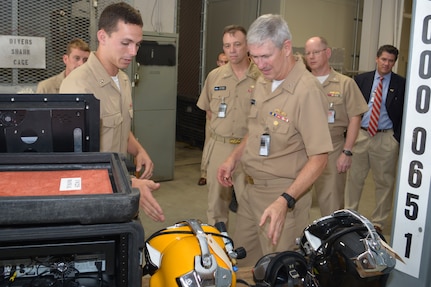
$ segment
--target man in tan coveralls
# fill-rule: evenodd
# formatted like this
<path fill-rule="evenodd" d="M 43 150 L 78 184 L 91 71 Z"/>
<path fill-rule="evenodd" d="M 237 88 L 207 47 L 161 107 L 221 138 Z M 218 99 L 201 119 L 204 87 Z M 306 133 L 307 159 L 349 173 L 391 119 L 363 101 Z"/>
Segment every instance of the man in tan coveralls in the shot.
<path fill-rule="evenodd" d="M 91 53 L 87 62 L 72 72 L 63 82 L 60 88 L 60 93 L 90 93 L 100 100 L 100 117 L 101 121 L 100 152 L 130 153 L 135 157 L 136 171 L 140 172 L 143 167 L 145 168 L 140 178 L 132 178 L 132 186 L 140 189 L 140 206 L 149 217 L 156 221 L 164 221 L 165 217 L 159 204 L 151 193 L 161 186 L 150 179 L 153 171 L 153 163 L 145 150 L 136 139 L 131 131 L 131 126 L 133 114 L 133 106 L 131 92 L 131 83 L 126 73 L 122 71 L 131 63 L 138 50 L 142 37 L 143 22 L 139 12 L 127 3 L 122 2 L 106 6 L 99 19 L 99 29 L 97 33 L 98 43 L 97 51 Z"/>
<path fill-rule="evenodd" d="M 65 65 L 65 70 L 60 73 L 60 74 L 53 76 L 38 83 L 36 93 L 49 93 L 55 94 L 59 93 L 60 86 L 65 77 L 66 77 L 75 69 L 85 63 L 88 59 L 89 55 L 91 51 L 87 43 L 81 39 L 77 38 L 70 41 L 66 49 L 66 54 L 63 55 L 63 61 Z"/>
<path fill-rule="evenodd" d="M 229 215 L 229 206 L 232 196 L 232 187 L 226 187 L 219 184 L 217 180 L 217 169 L 223 161 L 241 141 L 247 131 L 246 121 L 251 104 L 251 97 L 255 82 L 260 74 L 258 68 L 247 58 L 246 31 L 242 26 L 231 25 L 224 28 L 223 36 L 223 49 L 229 60 L 227 64 L 213 70 L 208 75 L 197 104 L 199 108 L 207 112 L 207 118 L 210 122 L 210 136 L 203 152 L 203 164 L 207 163 L 208 206 L 207 215 L 208 223 L 212 225 L 218 222 L 228 223 Z M 234 173 L 234 186 L 238 197 L 244 188 L 245 182 L 245 176 L 240 166 Z"/>
<path fill-rule="evenodd" d="M 328 163 L 325 169 L 313 185 L 315 189 L 321 213 L 321 216 L 326 216 L 337 210 L 344 208 L 344 191 L 346 183 L 346 173 L 352 163 L 352 149 L 356 140 L 360 126 L 362 114 L 368 110 L 368 107 L 359 88 L 353 79 L 335 71 L 330 67 L 329 60 L 331 56 L 331 51 L 326 40 L 322 37 L 313 37 L 308 39 L 305 45 L 305 58 L 308 66 L 313 74 L 321 83 L 326 95 L 329 128 L 333 145 L 333 151 L 329 153 Z"/>
<path fill-rule="evenodd" d="M 246 174 L 250 176 L 250 181 L 242 195 L 236 217 L 237 221 L 233 238 L 236 246 L 243 246 L 247 252 L 247 258 L 238 261 L 240 266 L 254 266 L 262 256 L 273 252 L 291 250 L 297 247 L 295 242 L 309 222 L 309 212 L 311 205 L 310 187 L 325 168 L 332 145 L 327 122 L 325 97 L 322 87 L 306 68 L 301 58 L 293 55 L 291 37 L 287 24 L 280 15 L 262 15 L 249 28 L 247 39 L 250 55 L 264 76 L 257 80 L 248 121 L 248 134 L 240 144 L 220 167 L 218 173 L 218 181 L 225 186 L 230 186 L 232 182 L 231 178 L 233 170 L 242 163 Z"/>

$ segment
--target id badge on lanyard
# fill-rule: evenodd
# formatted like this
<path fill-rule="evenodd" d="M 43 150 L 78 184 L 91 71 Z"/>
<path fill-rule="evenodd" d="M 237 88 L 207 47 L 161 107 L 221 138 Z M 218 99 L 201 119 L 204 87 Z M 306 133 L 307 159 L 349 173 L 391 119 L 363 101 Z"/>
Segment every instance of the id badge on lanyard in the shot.
<path fill-rule="evenodd" d="M 328 115 L 328 123 L 332 124 L 333 123 L 335 122 L 335 117 L 336 113 L 334 107 L 333 108 L 333 103 L 331 102 L 329 106 Z"/>
<path fill-rule="evenodd" d="M 270 148 L 270 136 L 268 133 L 264 133 L 263 135 L 262 133 L 260 140 L 260 144 L 259 155 L 262 156 L 269 156 Z"/>
<path fill-rule="evenodd" d="M 226 117 L 227 105 L 224 101 L 224 98 L 222 98 L 222 101 L 219 106 L 218 113 L 218 118 L 224 118 Z"/>

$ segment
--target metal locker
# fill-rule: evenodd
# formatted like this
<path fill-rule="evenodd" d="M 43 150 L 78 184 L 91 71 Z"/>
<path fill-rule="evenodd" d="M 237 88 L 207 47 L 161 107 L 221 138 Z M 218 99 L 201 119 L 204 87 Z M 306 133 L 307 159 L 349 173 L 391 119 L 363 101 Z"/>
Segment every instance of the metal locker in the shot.
<path fill-rule="evenodd" d="M 133 131 L 137 139 L 147 151 L 155 164 L 153 180 L 162 181 L 172 180 L 174 176 L 175 144 L 176 109 L 177 87 L 177 48 L 178 38 L 177 34 L 165 34 L 144 32 L 143 41 L 134 62 L 132 74 L 133 96 L 134 105 L 133 126 Z"/>

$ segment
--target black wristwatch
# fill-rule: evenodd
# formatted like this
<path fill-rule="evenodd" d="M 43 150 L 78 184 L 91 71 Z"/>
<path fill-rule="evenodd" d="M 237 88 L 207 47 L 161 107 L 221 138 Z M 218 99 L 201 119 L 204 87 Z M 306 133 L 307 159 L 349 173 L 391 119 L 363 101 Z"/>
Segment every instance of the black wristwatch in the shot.
<path fill-rule="evenodd" d="M 344 149 L 342 152 L 346 155 L 349 156 L 353 156 L 353 153 L 349 150 Z"/>
<path fill-rule="evenodd" d="M 289 209 L 294 209 L 296 201 L 293 197 L 288 194 L 283 192 L 281 195 L 287 202 L 287 205 Z"/>

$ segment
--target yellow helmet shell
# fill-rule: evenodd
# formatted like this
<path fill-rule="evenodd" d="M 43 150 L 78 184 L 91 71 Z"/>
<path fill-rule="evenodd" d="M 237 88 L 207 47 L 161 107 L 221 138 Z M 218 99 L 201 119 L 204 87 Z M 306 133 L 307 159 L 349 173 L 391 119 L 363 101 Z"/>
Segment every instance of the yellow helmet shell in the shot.
<path fill-rule="evenodd" d="M 226 262 L 225 245 L 223 239 L 220 235 L 220 233 L 215 227 L 201 224 L 201 228 L 206 235 L 210 234 L 210 239 L 224 250 L 225 259 L 221 254 L 214 250 L 210 245 L 209 250 L 212 262 L 212 268 L 207 270 L 201 266 L 202 252 L 201 244 L 193 230 L 189 225 L 173 226 L 160 231 L 153 235 L 147 243 L 153 248 L 160 252 L 161 257 L 159 267 L 151 277 L 149 283 L 151 287 L 168 287 L 189 286 L 186 284 L 182 285 L 179 281 L 186 280 L 184 276 L 189 273 L 195 273 L 189 276 L 198 276 L 197 280 L 201 280 L 201 286 L 213 286 L 232 287 L 236 286 L 236 275 L 232 268 L 231 262 Z M 206 275 L 202 276 L 202 273 L 198 270 L 203 270 Z"/>

